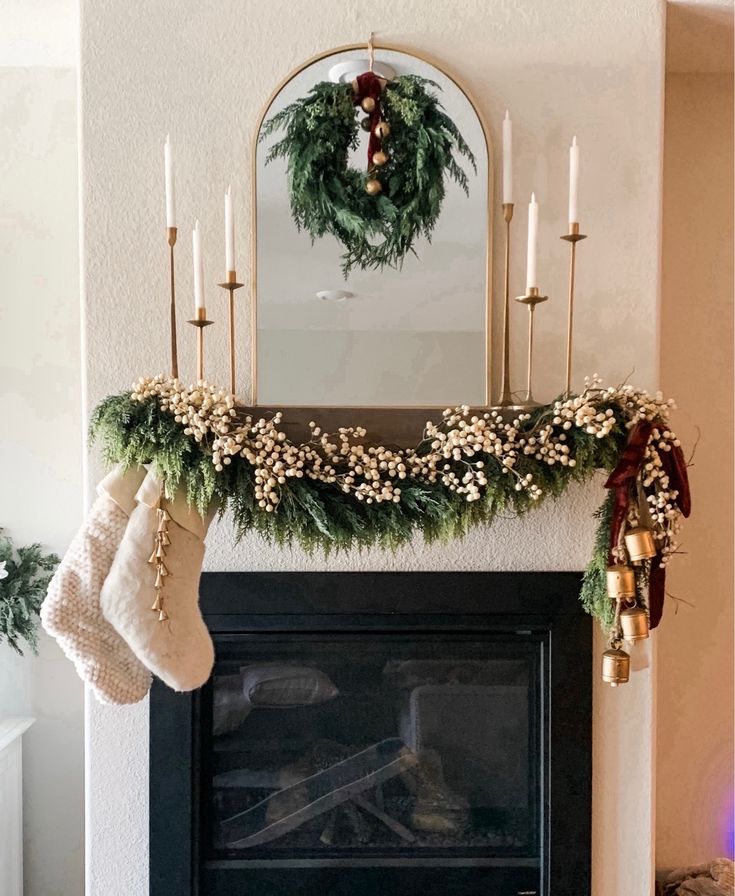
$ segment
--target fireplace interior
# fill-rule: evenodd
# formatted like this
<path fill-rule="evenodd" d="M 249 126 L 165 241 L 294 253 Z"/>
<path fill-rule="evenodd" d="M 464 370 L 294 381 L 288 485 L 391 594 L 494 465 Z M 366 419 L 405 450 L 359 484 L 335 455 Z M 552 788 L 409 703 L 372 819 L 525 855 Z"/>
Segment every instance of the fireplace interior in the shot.
<path fill-rule="evenodd" d="M 417 894 L 428 889 L 441 894 L 583 894 L 589 892 L 590 793 L 591 625 L 577 604 L 579 577 L 575 574 L 405 573 L 221 573 L 202 576 L 202 608 L 215 641 L 217 659 L 213 678 L 198 695 L 178 695 L 157 686 L 151 701 L 151 896 L 243 894 Z"/>

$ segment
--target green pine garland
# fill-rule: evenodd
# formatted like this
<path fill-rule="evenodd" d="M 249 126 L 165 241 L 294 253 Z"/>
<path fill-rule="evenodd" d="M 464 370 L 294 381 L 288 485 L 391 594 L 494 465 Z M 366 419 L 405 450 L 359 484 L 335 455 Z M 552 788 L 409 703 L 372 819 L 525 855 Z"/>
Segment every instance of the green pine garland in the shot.
<path fill-rule="evenodd" d="M 15 549 L 12 542 L 8 537 L 0 537 L 0 568 L 5 574 L 0 580 L 0 645 L 4 641 L 18 653 L 22 655 L 21 640 L 25 640 L 32 650 L 36 653 L 38 616 L 50 579 L 60 559 L 55 555 L 44 553 L 39 543 Z"/>
<path fill-rule="evenodd" d="M 310 442 L 293 445 L 278 428 L 279 417 L 254 419 L 235 407 L 233 396 L 202 383 L 188 387 L 164 376 L 139 381 L 132 391 L 108 397 L 95 410 L 91 425 L 92 437 L 101 440 L 107 461 L 129 467 L 153 462 L 169 493 L 183 488 L 189 502 L 203 512 L 213 501 L 232 514 L 237 538 L 252 530 L 278 545 L 301 544 L 308 552 L 320 548 L 326 553 L 376 545 L 393 551 L 420 531 L 428 543 L 463 537 L 473 526 L 488 525 L 502 513 L 523 514 L 548 498 L 560 498 L 571 483 L 588 481 L 598 470 L 614 470 L 626 443 L 629 426 L 643 417 L 661 422 L 652 453 L 677 443 L 667 424 L 669 403 L 628 387 L 604 389 L 594 380 L 580 397 L 566 397 L 519 418 L 502 437 L 497 453 L 475 452 L 467 462 L 467 447 L 461 447 L 462 427 L 482 419 L 465 407 L 446 413 L 442 423 L 426 430 L 416 450 L 386 453 L 386 465 L 392 463 L 376 493 L 368 475 L 348 457 L 354 445 L 365 440 L 363 431 L 342 430 L 346 454 L 338 454 L 337 437 L 325 435 L 314 425 Z M 613 615 L 605 584 L 613 498 L 609 494 L 598 514 L 598 527 L 592 559 L 586 572 L 580 597 L 585 608 L 609 630 Z M 655 522 L 656 536 L 664 557 L 673 551 L 679 516 L 676 502 L 665 481 L 653 477 L 640 485 L 648 495 L 662 499 L 675 511 Z M 450 450 L 449 462 L 440 461 L 433 475 L 421 467 L 443 441 L 460 446 Z M 563 463 L 552 459 L 545 446 L 563 446 L 567 460 Z M 274 457 L 283 459 L 293 475 L 282 475 L 272 466 Z M 364 497 L 377 493 L 389 495 L 382 500 Z M 508 450 L 514 453 L 511 464 L 507 463 Z M 403 462 L 408 472 L 396 473 Z M 478 486 L 465 484 L 474 476 Z"/>
<path fill-rule="evenodd" d="M 444 200 L 446 177 L 453 179 L 468 193 L 468 179 L 454 155 L 464 156 L 475 169 L 475 159 L 466 142 L 429 87 L 440 89 L 433 81 L 407 74 L 388 82 L 381 99 L 383 113 L 392 130 L 386 141 L 390 159 L 380 170 L 382 193 L 370 197 L 365 191 L 367 173 L 348 167 L 348 152 L 358 146 L 359 126 L 350 85 L 325 82 L 315 85 L 307 96 L 285 107 L 262 126 L 261 141 L 284 129 L 286 134 L 267 151 L 266 163 L 281 157 L 287 161 L 288 186 L 292 215 L 299 229 L 305 229 L 314 240 L 330 233 L 346 247 L 342 260 L 345 277 L 354 267 L 365 269 L 400 266 L 421 235 L 430 240 Z"/>

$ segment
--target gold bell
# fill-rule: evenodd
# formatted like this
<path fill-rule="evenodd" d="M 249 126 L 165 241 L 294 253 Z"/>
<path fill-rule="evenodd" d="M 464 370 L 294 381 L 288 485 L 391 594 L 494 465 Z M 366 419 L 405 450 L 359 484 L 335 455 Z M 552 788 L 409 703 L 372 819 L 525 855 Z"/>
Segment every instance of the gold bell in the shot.
<path fill-rule="evenodd" d="M 377 166 L 383 166 L 388 162 L 389 158 L 387 154 L 384 151 L 380 150 L 373 154 L 372 159 L 373 164 Z"/>
<path fill-rule="evenodd" d="M 365 189 L 369 195 L 374 196 L 379 194 L 382 190 L 382 186 L 380 182 L 376 179 L 371 179 L 367 181 Z"/>
<path fill-rule="evenodd" d="M 163 604 L 163 600 L 160 591 L 157 591 L 156 596 L 154 603 L 151 607 L 151 611 L 158 612 L 162 609 Z"/>
<path fill-rule="evenodd" d="M 630 655 L 620 648 L 612 646 L 602 654 L 602 679 L 613 687 L 629 682 L 630 664 Z"/>
<path fill-rule="evenodd" d="M 607 592 L 609 597 L 616 599 L 627 599 L 636 597 L 636 591 L 635 574 L 633 569 L 624 565 L 612 565 L 607 567 L 606 574 Z"/>
<path fill-rule="evenodd" d="M 159 614 L 158 622 L 162 622 L 167 621 L 169 618 L 165 610 L 166 609 L 161 608 Z"/>
<path fill-rule="evenodd" d="M 649 638 L 649 625 L 647 613 L 642 607 L 637 605 L 632 607 L 624 609 L 620 614 L 620 623 L 624 640 L 633 642 Z"/>
<path fill-rule="evenodd" d="M 164 562 L 158 558 L 157 563 L 157 568 L 161 575 L 165 577 L 170 575 L 170 573 Z"/>
<path fill-rule="evenodd" d="M 629 530 L 625 535 L 624 540 L 631 562 L 637 562 L 655 557 L 657 552 L 651 530 L 644 527 L 636 527 Z"/>
<path fill-rule="evenodd" d="M 361 102 L 361 106 L 364 111 L 369 113 L 373 112 L 376 106 L 376 102 L 374 98 L 370 97 L 365 97 Z"/>
<path fill-rule="evenodd" d="M 148 560 L 148 564 L 153 564 L 157 563 L 159 558 L 157 556 L 156 550 L 154 550 L 152 554 L 150 556 Z"/>
<path fill-rule="evenodd" d="M 159 533 L 158 538 L 159 543 L 165 546 L 169 546 L 171 543 L 170 538 L 165 530 L 164 532 Z"/>
<path fill-rule="evenodd" d="M 375 136 L 380 139 L 384 139 L 390 135 L 390 125 L 385 121 L 380 121 L 375 127 L 374 132 Z"/>
<path fill-rule="evenodd" d="M 159 588 L 163 587 L 164 583 L 163 581 L 163 577 L 160 567 L 157 571 L 157 573 L 154 587 Z"/>

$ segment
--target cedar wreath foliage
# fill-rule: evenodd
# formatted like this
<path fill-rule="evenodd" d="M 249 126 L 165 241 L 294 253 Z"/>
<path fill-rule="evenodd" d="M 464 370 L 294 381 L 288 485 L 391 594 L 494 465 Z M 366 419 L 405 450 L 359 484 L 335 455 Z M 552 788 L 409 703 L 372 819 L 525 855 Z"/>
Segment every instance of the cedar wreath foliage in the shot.
<path fill-rule="evenodd" d="M 348 152 L 357 148 L 359 128 L 350 85 L 323 82 L 315 85 L 307 96 L 287 106 L 263 124 L 261 141 L 284 129 L 286 134 L 267 151 L 266 164 L 279 157 L 287 161 L 287 177 L 292 216 L 298 228 L 308 231 L 313 240 L 331 233 L 346 249 L 341 261 L 345 277 L 353 268 L 372 269 L 399 267 L 420 236 L 430 240 L 444 200 L 446 177 L 456 181 L 467 195 L 469 182 L 456 157 L 464 157 L 476 171 L 474 155 L 430 88 L 442 89 L 434 81 L 407 74 L 387 83 L 381 98 L 383 116 L 392 128 L 385 142 L 390 161 L 378 170 L 383 190 L 378 196 L 368 196 L 364 186 L 370 174 L 348 167 Z"/>

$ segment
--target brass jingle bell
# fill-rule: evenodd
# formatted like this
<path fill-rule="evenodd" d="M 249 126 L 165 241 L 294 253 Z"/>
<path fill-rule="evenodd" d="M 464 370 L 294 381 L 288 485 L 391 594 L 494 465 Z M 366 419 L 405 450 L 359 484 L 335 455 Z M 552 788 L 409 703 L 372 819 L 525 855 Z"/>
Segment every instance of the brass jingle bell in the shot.
<path fill-rule="evenodd" d="M 384 151 L 380 150 L 374 153 L 372 157 L 372 161 L 374 165 L 378 166 L 382 166 L 386 164 L 389 160 L 389 156 Z"/>
<path fill-rule="evenodd" d="M 368 113 L 373 112 L 376 106 L 376 102 L 374 98 L 370 97 L 365 97 L 361 102 L 361 106 L 364 111 Z"/>
<path fill-rule="evenodd" d="M 386 121 L 381 121 L 375 126 L 374 133 L 377 138 L 383 139 L 389 136 L 391 131 L 390 126 Z"/>
<path fill-rule="evenodd" d="M 629 681 L 630 667 L 630 658 L 629 654 L 620 648 L 611 646 L 602 655 L 602 680 L 614 687 Z"/>
<path fill-rule="evenodd" d="M 372 125 L 370 116 L 364 116 L 360 122 L 360 126 L 363 131 L 370 132 Z"/>
<path fill-rule="evenodd" d="M 634 642 L 649 638 L 649 625 L 647 613 L 642 607 L 636 605 L 620 611 L 620 622 L 623 638 L 627 641 Z"/>
<path fill-rule="evenodd" d="M 374 196 L 378 195 L 382 190 L 382 186 L 380 182 L 376 179 L 371 179 L 367 181 L 365 188 L 368 195 Z"/>
<path fill-rule="evenodd" d="M 644 527 L 636 527 L 629 530 L 624 537 L 625 545 L 632 562 L 638 562 L 655 557 L 657 553 L 652 531 Z"/>
<path fill-rule="evenodd" d="M 626 565 L 614 565 L 608 566 L 606 572 L 606 580 L 608 596 L 614 599 L 627 599 L 636 597 L 636 591 L 635 574 L 633 569 Z"/>

